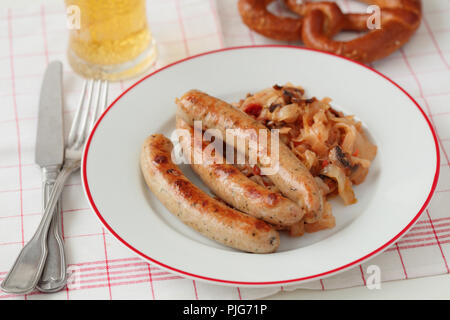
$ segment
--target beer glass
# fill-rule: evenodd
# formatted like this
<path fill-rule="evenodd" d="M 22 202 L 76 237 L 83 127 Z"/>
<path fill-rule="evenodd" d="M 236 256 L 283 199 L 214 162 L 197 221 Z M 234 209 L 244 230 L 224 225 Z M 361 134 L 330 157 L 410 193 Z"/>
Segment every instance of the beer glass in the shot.
<path fill-rule="evenodd" d="M 144 72 L 155 62 L 157 54 L 156 46 L 147 22 L 145 0 L 66 0 L 68 19 L 68 26 L 70 30 L 70 35 L 68 51 L 68 60 L 73 70 L 87 78 L 113 80 L 119 80 L 132 77 Z"/>

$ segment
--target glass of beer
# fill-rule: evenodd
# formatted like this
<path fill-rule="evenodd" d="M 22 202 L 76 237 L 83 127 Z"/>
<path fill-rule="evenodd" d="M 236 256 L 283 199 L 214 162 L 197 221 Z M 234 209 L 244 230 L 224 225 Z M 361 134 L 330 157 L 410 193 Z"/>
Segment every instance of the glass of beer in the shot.
<path fill-rule="evenodd" d="M 68 52 L 68 60 L 73 70 L 87 78 L 113 80 L 120 80 L 132 77 L 142 73 L 146 70 L 155 62 L 157 54 L 156 45 L 147 22 L 145 0 L 66 0 L 68 19 L 68 26 L 70 30 L 70 36 Z"/>

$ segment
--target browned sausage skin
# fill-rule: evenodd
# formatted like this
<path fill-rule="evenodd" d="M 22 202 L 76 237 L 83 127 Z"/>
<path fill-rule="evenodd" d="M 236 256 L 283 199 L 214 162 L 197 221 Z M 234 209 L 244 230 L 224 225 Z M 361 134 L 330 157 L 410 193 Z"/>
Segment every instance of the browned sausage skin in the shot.
<path fill-rule="evenodd" d="M 226 141 L 227 133 L 231 134 L 232 139 L 236 138 L 249 140 L 252 138 L 243 131 L 249 130 L 259 135 L 260 130 L 266 130 L 267 141 L 270 141 L 270 132 L 265 126 L 246 114 L 223 101 L 197 90 L 191 90 L 183 95 L 181 98 L 176 100 L 178 107 L 177 114 L 191 126 L 195 121 L 202 121 L 203 129 L 217 129 L 221 131 Z M 316 222 L 321 217 L 323 209 L 323 198 L 320 192 L 318 185 L 309 171 L 285 144 L 279 142 L 279 166 L 277 172 L 268 176 L 281 191 L 285 196 L 294 201 L 305 211 L 305 221 L 308 223 Z M 248 145 L 246 144 L 241 151 L 239 148 L 243 146 L 237 144 L 238 151 L 244 154 L 248 154 Z M 258 152 L 258 165 L 265 166 Z M 267 155 L 270 157 L 271 150 L 269 144 L 267 147 Z M 238 129 L 230 132 L 228 129 Z"/>
<path fill-rule="evenodd" d="M 243 251 L 255 253 L 272 253 L 279 247 L 279 234 L 274 228 L 265 222 L 235 210 L 212 198 L 189 181 L 173 162 L 171 156 L 173 146 L 170 140 L 158 133 L 147 138 L 142 147 L 140 162 L 142 173 L 149 188 L 171 213 L 175 215 L 186 224 L 204 235 L 223 244 Z"/>
<path fill-rule="evenodd" d="M 275 225 L 283 227 L 288 227 L 300 221 L 303 216 L 303 212 L 297 204 L 278 193 L 273 192 L 251 180 L 246 176 L 237 168 L 231 164 L 227 164 L 222 155 L 219 163 L 207 163 L 204 161 L 199 164 L 195 164 L 194 159 L 194 128 L 186 123 L 181 118 L 177 117 L 176 122 L 177 129 L 187 130 L 188 136 L 180 135 L 179 139 L 185 155 L 190 155 L 190 165 L 203 181 L 213 192 L 216 195 L 230 205 L 241 211 Z M 207 146 L 205 142 L 203 148 Z"/>

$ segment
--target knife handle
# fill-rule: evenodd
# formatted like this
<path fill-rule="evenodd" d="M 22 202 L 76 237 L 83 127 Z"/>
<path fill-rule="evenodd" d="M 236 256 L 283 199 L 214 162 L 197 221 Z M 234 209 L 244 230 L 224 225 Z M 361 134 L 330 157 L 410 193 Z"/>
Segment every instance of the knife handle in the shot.
<path fill-rule="evenodd" d="M 38 282 L 42 273 L 45 263 L 48 251 L 47 244 L 47 240 L 48 230 L 50 226 L 56 206 L 58 200 L 64 187 L 65 182 L 72 172 L 80 168 L 81 160 L 66 160 L 65 163 L 55 182 L 54 186 L 51 192 L 40 223 L 35 233 L 31 239 L 22 249 L 12 267 L 1 284 L 0 287 L 3 291 L 8 293 L 23 294 L 29 293 L 34 289 Z"/>
<path fill-rule="evenodd" d="M 60 197 L 55 209 L 50 227 L 47 237 L 47 241 L 48 253 L 43 272 L 37 286 L 38 291 L 47 293 L 59 291 L 64 287 L 67 281 L 66 263 L 64 247 L 64 243 L 62 235 L 61 220 L 61 197 Z M 49 197 L 59 172 L 59 168 L 43 168 L 42 172 L 43 182 L 43 208 L 45 208 Z"/>

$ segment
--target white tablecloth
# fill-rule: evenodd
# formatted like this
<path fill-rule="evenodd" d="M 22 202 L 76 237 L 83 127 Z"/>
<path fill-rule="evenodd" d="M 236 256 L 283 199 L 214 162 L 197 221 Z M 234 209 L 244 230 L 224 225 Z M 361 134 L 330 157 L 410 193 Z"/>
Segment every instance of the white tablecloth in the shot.
<path fill-rule="evenodd" d="M 433 199 L 414 228 L 398 242 L 382 254 L 362 265 L 332 277 L 307 283 L 296 287 L 280 287 L 265 289 L 251 289 L 211 285 L 177 276 L 139 259 L 107 233 L 90 210 L 83 193 L 79 175 L 72 175 L 63 192 L 63 226 L 69 266 L 76 283 L 70 283 L 65 290 L 51 295 L 35 292 L 25 296 L 0 293 L 0 299 L 248 299 L 268 296 L 280 290 L 292 290 L 296 288 L 327 289 L 364 285 L 368 276 L 367 266 L 374 264 L 380 267 L 382 281 L 404 279 L 449 273 L 450 241 L 450 164 L 448 153 L 450 140 L 450 1 L 427 0 L 423 2 L 424 19 L 421 27 L 408 44 L 391 56 L 373 64 L 373 67 L 385 74 L 403 87 L 417 100 L 429 117 L 438 134 L 441 151 L 441 176 Z M 0 231 L 0 280 L 4 277 L 21 248 L 33 234 L 41 215 L 41 186 L 40 169 L 34 163 L 34 150 L 39 90 L 46 65 L 49 61 L 58 59 L 64 61 L 65 121 L 68 129 L 74 112 L 82 81 L 69 67 L 66 60 L 67 32 L 65 28 L 65 10 L 61 0 L 61 4 L 30 6 L 23 9 L 0 9 Z M 276 43 L 252 32 L 242 24 L 236 6 L 236 0 L 149 0 L 147 8 L 150 25 L 158 44 L 160 55 L 154 70 L 176 60 L 205 51 L 231 46 Z M 111 101 L 135 81 L 112 83 L 110 90 Z M 359 10 L 364 7 L 354 1 L 338 1 L 344 10 Z"/>

